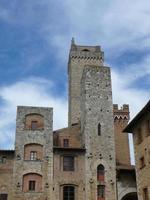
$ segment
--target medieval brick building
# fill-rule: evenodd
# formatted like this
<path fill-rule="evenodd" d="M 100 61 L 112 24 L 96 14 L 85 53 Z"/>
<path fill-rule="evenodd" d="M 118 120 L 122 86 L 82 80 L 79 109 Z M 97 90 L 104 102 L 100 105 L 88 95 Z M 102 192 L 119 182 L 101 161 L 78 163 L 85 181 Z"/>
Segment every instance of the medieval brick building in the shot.
<path fill-rule="evenodd" d="M 110 68 L 104 65 L 104 53 L 99 46 L 80 46 L 75 44 L 73 39 L 69 55 L 68 69 L 69 97 L 68 127 L 57 130 L 53 130 L 53 108 L 19 106 L 17 110 L 15 151 L 4 150 L 0 150 L 0 156 L 1 160 L 0 167 L 0 200 L 28 200 L 32 199 L 39 200 L 123 200 L 137 200 L 136 190 L 135 169 L 130 163 L 128 135 L 122 132 L 129 120 L 129 106 L 125 104 L 120 110 L 117 104 L 113 105 L 112 100 L 111 75 Z"/>

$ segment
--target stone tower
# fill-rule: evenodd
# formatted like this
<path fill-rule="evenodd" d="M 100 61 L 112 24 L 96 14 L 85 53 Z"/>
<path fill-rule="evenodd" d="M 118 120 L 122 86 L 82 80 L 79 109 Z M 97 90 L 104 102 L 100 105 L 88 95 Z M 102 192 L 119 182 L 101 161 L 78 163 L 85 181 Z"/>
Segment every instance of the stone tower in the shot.
<path fill-rule="evenodd" d="M 83 136 L 83 145 L 85 145 L 86 152 L 85 159 L 85 176 L 86 200 L 93 200 L 97 199 L 100 200 L 104 198 L 108 200 L 116 200 L 116 162 L 115 153 L 114 132 L 113 109 L 110 70 L 108 67 L 103 66 L 85 65 L 83 72 L 81 88 L 81 92 L 82 96 L 81 101 L 81 132 Z"/>
<path fill-rule="evenodd" d="M 13 199 L 18 200 L 22 199 L 23 200 L 27 200 L 34 199 L 39 200 L 43 199 L 43 200 L 47 199 L 48 200 L 52 199 L 52 194 L 51 187 L 52 189 L 53 169 L 53 135 L 52 130 L 53 116 L 53 112 L 52 108 L 33 107 L 29 107 L 19 106 L 17 110 L 16 134 L 15 151 L 15 157 L 13 173 L 13 180 L 14 190 Z"/>
<path fill-rule="evenodd" d="M 81 84 L 81 80 L 83 69 L 85 65 L 99 65 L 97 66 L 103 65 L 103 61 L 104 61 L 103 57 L 103 53 L 100 46 L 80 46 L 75 44 L 74 39 L 72 39 L 71 49 L 70 49 L 68 65 L 68 73 L 69 81 L 68 79 L 69 85 L 69 97 L 68 95 L 69 101 L 69 114 L 68 118 L 69 126 L 73 124 L 78 123 L 80 120 L 80 106 Z"/>
<path fill-rule="evenodd" d="M 113 105 L 114 119 L 115 137 L 116 156 L 116 158 L 117 164 L 122 165 L 130 165 L 130 159 L 129 142 L 128 135 L 127 133 L 123 133 L 124 128 L 127 126 L 129 119 L 129 105 L 124 104 L 123 107 L 122 107 L 119 109 L 117 104 L 115 104 Z"/>

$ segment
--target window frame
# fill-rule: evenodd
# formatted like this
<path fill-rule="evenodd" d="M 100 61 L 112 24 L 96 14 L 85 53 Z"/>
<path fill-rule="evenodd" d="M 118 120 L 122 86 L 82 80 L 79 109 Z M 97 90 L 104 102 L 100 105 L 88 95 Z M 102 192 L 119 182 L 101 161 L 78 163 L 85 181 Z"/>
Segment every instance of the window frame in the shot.
<path fill-rule="evenodd" d="M 32 131 L 37 130 L 38 130 L 38 121 L 36 120 L 32 120 L 31 123 L 31 130 L 34 130 Z"/>
<path fill-rule="evenodd" d="M 63 171 L 75 171 L 75 156 L 73 155 L 64 155 L 63 158 Z M 70 158 L 70 162 L 69 160 Z"/>
<path fill-rule="evenodd" d="M 63 200 L 75 200 L 75 187 L 72 185 L 67 185 L 63 186 Z M 65 192 L 65 187 L 67 189 Z M 66 195 L 68 196 L 65 196 Z"/>
<path fill-rule="evenodd" d="M 36 161 L 37 159 L 37 151 L 30 151 L 30 160 L 32 161 Z"/>
<path fill-rule="evenodd" d="M 69 147 L 69 139 L 63 139 L 63 147 L 65 148 Z"/>
<path fill-rule="evenodd" d="M 8 194 L 6 193 L 1 193 L 0 196 L 0 200 L 7 200 L 8 198 Z"/>
<path fill-rule="evenodd" d="M 29 193 L 30 192 L 34 192 L 36 189 L 36 181 L 34 180 L 29 180 L 29 181 L 28 185 L 29 183 L 28 188 Z"/>

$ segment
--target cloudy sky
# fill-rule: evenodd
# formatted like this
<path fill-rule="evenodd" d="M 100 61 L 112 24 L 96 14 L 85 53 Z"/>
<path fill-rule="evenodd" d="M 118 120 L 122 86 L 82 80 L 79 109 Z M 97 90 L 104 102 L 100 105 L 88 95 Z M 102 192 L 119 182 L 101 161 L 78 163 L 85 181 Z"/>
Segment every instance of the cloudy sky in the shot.
<path fill-rule="evenodd" d="M 88 45 L 100 45 L 105 53 L 105 64 L 111 67 L 112 73 L 113 95 L 113 102 L 121 105 L 125 103 L 130 105 L 131 118 L 140 110 L 149 99 L 150 87 L 150 6 L 149 0 L 79 0 L 58 0 L 54 1 L 50 0 L 0 0 L 0 149 L 4 148 L 9 149 L 13 148 L 14 143 L 15 129 L 16 105 L 26 105 L 47 106 L 54 107 L 54 129 L 66 126 L 67 122 L 67 61 L 71 38 L 74 37 L 77 44 Z"/>

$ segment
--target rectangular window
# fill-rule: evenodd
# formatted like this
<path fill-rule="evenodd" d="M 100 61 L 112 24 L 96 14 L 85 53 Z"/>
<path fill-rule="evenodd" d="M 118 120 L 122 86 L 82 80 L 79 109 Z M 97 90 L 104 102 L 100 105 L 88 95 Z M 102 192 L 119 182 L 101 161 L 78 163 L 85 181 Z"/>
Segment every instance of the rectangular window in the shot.
<path fill-rule="evenodd" d="M 63 159 L 63 170 L 66 171 L 74 171 L 74 157 L 72 156 L 64 156 Z"/>
<path fill-rule="evenodd" d="M 147 130 L 147 136 L 149 136 L 150 134 L 150 120 L 147 120 L 146 124 L 147 128 L 146 132 Z"/>
<path fill-rule="evenodd" d="M 7 200 L 8 196 L 8 194 L 0 194 L 0 200 Z"/>
<path fill-rule="evenodd" d="M 30 160 L 37 160 L 37 152 L 35 151 L 31 151 L 30 154 Z"/>
<path fill-rule="evenodd" d="M 148 188 L 144 188 L 143 191 L 143 200 L 149 200 L 148 192 Z"/>
<path fill-rule="evenodd" d="M 63 142 L 63 147 L 69 147 L 69 140 L 68 139 L 64 139 Z"/>
<path fill-rule="evenodd" d="M 144 166 L 145 168 L 145 160 L 143 155 L 140 159 L 140 168 L 141 170 Z"/>
<path fill-rule="evenodd" d="M 63 200 L 75 200 L 75 188 L 72 186 L 64 186 L 63 191 Z"/>
<path fill-rule="evenodd" d="M 38 129 L 38 122 L 36 121 L 31 121 L 31 129 L 34 130 Z"/>
<path fill-rule="evenodd" d="M 104 198 L 105 196 L 105 185 L 98 185 L 97 188 L 97 194 L 98 198 Z"/>
<path fill-rule="evenodd" d="M 29 191 L 35 191 L 35 184 L 36 182 L 32 180 L 33 181 L 29 181 Z"/>
<path fill-rule="evenodd" d="M 137 144 L 140 144 L 142 141 L 142 133 L 141 128 L 138 128 L 137 135 Z"/>
<path fill-rule="evenodd" d="M 1 163 L 5 164 L 6 162 L 6 156 L 2 156 L 1 159 Z"/>

